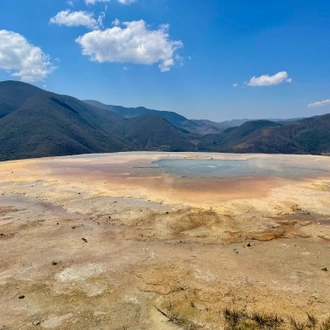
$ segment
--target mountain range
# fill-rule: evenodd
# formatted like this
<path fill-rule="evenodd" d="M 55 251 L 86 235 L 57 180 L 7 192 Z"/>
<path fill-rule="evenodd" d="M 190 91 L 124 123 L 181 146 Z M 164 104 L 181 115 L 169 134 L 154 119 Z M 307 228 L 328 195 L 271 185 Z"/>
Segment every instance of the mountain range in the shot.
<path fill-rule="evenodd" d="M 189 120 L 183 116 L 174 112 L 166 111 L 162 111 L 150 109 L 143 107 L 129 108 L 120 106 L 108 105 L 102 103 L 98 101 L 92 100 L 84 100 L 85 103 L 92 105 L 99 108 L 112 111 L 117 113 L 126 118 L 130 118 L 146 114 L 154 114 L 159 116 L 165 119 L 172 124 L 189 132 L 198 134 L 203 135 L 207 134 L 218 133 L 225 129 L 230 127 L 237 126 L 247 121 L 247 119 L 239 120 L 225 121 L 220 123 L 208 120 Z"/>
<path fill-rule="evenodd" d="M 108 105 L 92 100 L 82 101 L 70 96 L 52 93 L 22 82 L 12 81 L 2 81 L 0 85 L 0 160 L 6 160 L 77 154 L 142 150 L 149 151 L 200 151 L 258 153 L 330 154 L 330 114 L 300 119 L 284 120 L 236 120 L 217 123 L 207 120 L 190 120 L 174 112 L 153 110 L 142 107 L 132 108 Z"/>

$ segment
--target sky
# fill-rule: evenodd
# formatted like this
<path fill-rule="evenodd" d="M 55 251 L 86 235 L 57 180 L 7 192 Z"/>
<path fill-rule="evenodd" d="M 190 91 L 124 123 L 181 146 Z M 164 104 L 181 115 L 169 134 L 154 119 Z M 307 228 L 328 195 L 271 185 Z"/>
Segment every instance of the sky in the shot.
<path fill-rule="evenodd" d="M 190 119 L 207 119 L 218 121 L 234 119 L 281 118 L 304 117 L 330 113 L 330 0 L 278 0 L 274 1 L 244 0 L 26 0 L 0 0 L 0 80 L 15 80 L 27 82 L 56 93 L 71 95 L 80 99 L 94 99 L 107 104 L 133 107 L 140 106 L 160 110 L 175 111 Z"/>

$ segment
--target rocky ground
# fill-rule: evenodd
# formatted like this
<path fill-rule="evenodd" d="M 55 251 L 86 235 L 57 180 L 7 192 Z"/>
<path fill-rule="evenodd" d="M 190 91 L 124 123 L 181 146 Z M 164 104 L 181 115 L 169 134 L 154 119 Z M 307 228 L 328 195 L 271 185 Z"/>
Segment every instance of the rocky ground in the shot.
<path fill-rule="evenodd" d="M 279 316 L 283 318 L 283 329 L 289 329 L 290 316 L 301 322 L 313 314 L 320 322 L 330 316 L 330 175 L 326 174 L 290 179 L 272 177 L 224 178 L 183 178 L 159 170 L 152 162 L 165 157 L 176 158 L 222 158 L 245 159 L 256 155 L 129 153 L 123 154 L 50 158 L 0 163 L 0 330 L 47 328 L 58 329 L 225 329 L 224 309 Z M 307 156 L 260 156 L 282 161 L 330 170 L 330 158 Z"/>

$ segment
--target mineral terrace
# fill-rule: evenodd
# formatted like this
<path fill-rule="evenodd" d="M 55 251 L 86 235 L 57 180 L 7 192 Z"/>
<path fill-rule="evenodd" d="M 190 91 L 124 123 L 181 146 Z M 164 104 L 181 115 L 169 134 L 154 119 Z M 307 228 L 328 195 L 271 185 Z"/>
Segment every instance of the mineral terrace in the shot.
<path fill-rule="evenodd" d="M 292 317 L 299 321 L 305 320 L 308 313 L 321 321 L 330 316 L 330 157 L 315 156 L 237 155 L 182 153 L 118 153 L 0 162 L 0 329 L 7 330 L 44 328 L 49 329 L 160 329 L 224 329 L 223 308 L 278 315 L 287 320 Z M 221 159 L 246 160 L 254 158 L 293 165 L 323 169 L 323 172 L 292 178 L 259 175 L 235 177 L 184 177 L 161 169 L 155 161 L 162 159 Z"/>

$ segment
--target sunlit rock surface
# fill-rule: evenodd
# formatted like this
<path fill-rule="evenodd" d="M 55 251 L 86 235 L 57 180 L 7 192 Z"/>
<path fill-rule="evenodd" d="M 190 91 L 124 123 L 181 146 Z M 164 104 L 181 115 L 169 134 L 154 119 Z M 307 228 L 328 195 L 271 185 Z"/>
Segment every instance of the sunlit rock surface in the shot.
<path fill-rule="evenodd" d="M 330 254 L 330 158 L 318 156 L 242 155 L 195 153 L 119 153 L 50 158 L 0 163 L 0 329 L 33 329 L 37 327 L 48 329 L 222 329 L 224 321 L 221 311 L 226 308 L 281 315 L 287 321 L 290 316 L 303 321 L 308 313 L 321 320 L 330 315 Z"/>

